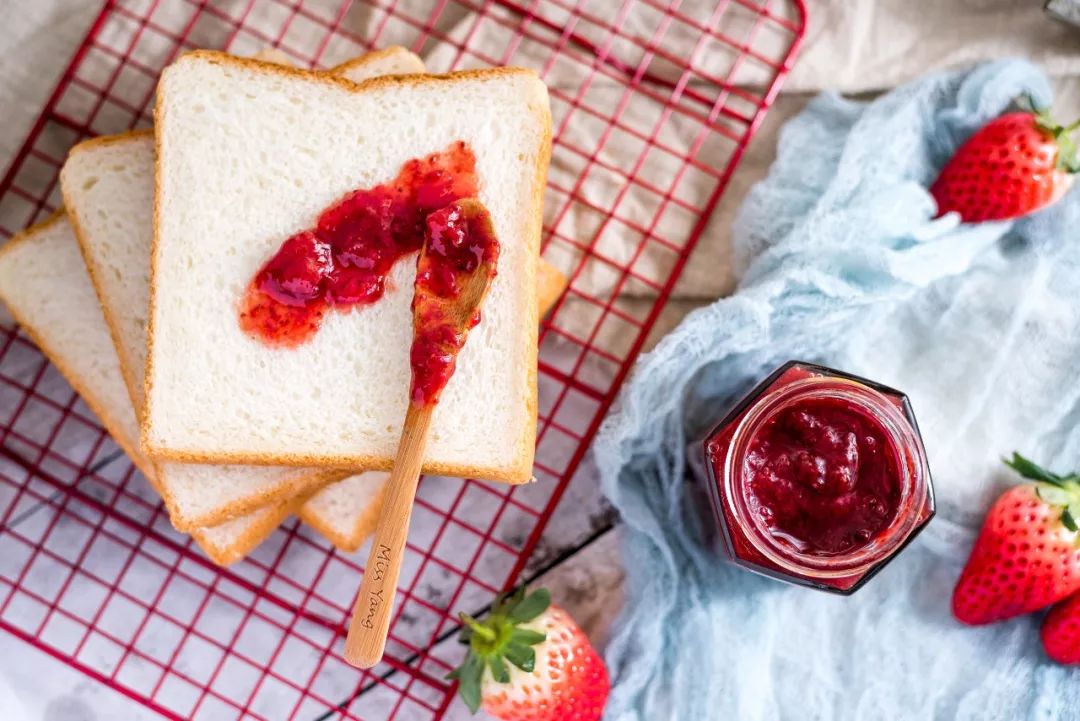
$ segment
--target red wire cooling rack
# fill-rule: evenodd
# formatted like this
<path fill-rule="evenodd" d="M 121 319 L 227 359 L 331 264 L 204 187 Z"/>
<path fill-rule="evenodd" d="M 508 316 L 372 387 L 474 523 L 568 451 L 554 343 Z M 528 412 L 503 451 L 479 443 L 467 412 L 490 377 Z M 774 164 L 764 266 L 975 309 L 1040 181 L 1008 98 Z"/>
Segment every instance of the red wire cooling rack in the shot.
<path fill-rule="evenodd" d="M 452 698 L 452 686 L 442 679 L 462 654 L 451 638 L 458 611 L 476 612 L 492 594 L 517 581 L 547 522 L 790 66 L 804 28 L 802 0 L 594 0 L 368 0 L 364 2 L 273 0 L 113 0 L 105 4 L 0 184 L 0 231 L 8 236 L 58 206 L 57 173 L 69 146 L 84 138 L 147 124 L 157 74 L 177 53 L 192 47 L 217 47 L 244 55 L 274 45 L 305 66 L 326 67 L 373 48 L 400 43 L 425 56 L 432 71 L 517 63 L 535 68 L 550 83 L 555 132 L 552 172 L 546 195 L 545 256 L 572 269 L 570 286 L 540 331 L 540 414 L 535 485 L 513 488 L 479 482 L 437 479 L 421 486 L 387 658 L 370 672 L 351 669 L 340 659 L 344 625 L 362 570 L 357 556 L 336 553 L 295 521 L 285 525 L 247 560 L 227 570 L 217 569 L 169 525 L 160 503 L 77 397 L 17 327 L 0 327 L 0 628 L 172 719 L 440 719 Z"/>

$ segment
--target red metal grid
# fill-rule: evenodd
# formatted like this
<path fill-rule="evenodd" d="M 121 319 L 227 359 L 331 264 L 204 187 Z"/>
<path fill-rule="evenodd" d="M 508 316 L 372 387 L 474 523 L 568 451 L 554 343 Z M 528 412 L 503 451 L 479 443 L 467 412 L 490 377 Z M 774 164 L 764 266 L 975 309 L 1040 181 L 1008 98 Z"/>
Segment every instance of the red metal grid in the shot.
<path fill-rule="evenodd" d="M 0 326 L 0 628 L 172 719 L 440 719 L 454 690 L 443 678 L 462 652 L 449 638 L 459 611 L 476 612 L 494 592 L 514 585 L 572 476 L 792 62 L 803 32 L 805 13 L 801 0 L 720 0 L 710 7 L 673 0 L 360 0 L 109 0 L 101 11 L 0 184 L 0 230 L 6 238 L 58 206 L 57 173 L 68 148 L 85 137 L 148 125 L 155 81 L 163 66 L 188 47 L 217 47 L 244 55 L 274 45 L 305 67 L 328 67 L 369 49 L 401 43 L 424 56 L 433 72 L 504 63 L 531 66 L 549 81 L 554 117 L 553 172 L 546 196 L 543 244 L 547 257 L 571 263 L 570 286 L 540 330 L 540 415 L 535 484 L 517 488 L 449 478 L 421 484 L 387 657 L 377 668 L 361 673 L 341 661 L 344 627 L 367 553 L 341 554 L 291 520 L 242 563 L 223 571 L 206 560 L 188 538 L 174 532 L 158 499 L 65 382 L 16 327 Z M 664 130 L 673 122 L 683 130 L 677 140 Z M 747 71 L 759 82 L 740 86 Z M 637 213 L 625 206 L 632 191 Z"/>

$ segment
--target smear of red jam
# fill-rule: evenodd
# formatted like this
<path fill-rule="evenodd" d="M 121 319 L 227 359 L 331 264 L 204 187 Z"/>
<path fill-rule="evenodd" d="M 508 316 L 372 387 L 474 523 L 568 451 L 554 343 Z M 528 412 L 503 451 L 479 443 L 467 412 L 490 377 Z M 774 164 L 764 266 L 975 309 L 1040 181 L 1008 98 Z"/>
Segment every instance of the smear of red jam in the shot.
<path fill-rule="evenodd" d="M 796 401 L 767 422 L 751 440 L 746 459 L 746 485 L 750 508 L 776 537 L 792 544 L 799 552 L 826 555 L 842 554 L 866 545 L 893 521 L 900 506 L 900 460 L 883 426 L 859 408 L 841 399 L 815 398 Z"/>
<path fill-rule="evenodd" d="M 368 189 L 359 189 L 348 194 L 321 213 L 314 226 L 287 238 L 275 255 L 262 266 L 250 283 L 241 302 L 240 325 L 247 333 L 273 347 L 295 347 L 312 339 L 330 308 L 341 311 L 376 302 L 385 292 L 387 276 L 397 261 L 422 247 L 428 216 L 460 200 L 476 196 L 478 188 L 474 153 L 466 143 L 458 141 L 444 151 L 406 162 L 394 180 Z"/>
<path fill-rule="evenodd" d="M 487 211 L 479 202 L 472 199 L 453 203 L 429 215 L 426 221 L 426 250 L 419 258 L 412 306 L 414 319 L 414 337 L 410 355 L 412 374 L 412 403 L 422 406 L 437 403 L 440 395 L 455 370 L 457 356 L 464 344 L 469 330 L 481 322 L 479 309 L 462 325 L 454 311 L 466 281 L 475 272 L 485 272 L 489 280 L 494 277 L 500 248 Z"/>

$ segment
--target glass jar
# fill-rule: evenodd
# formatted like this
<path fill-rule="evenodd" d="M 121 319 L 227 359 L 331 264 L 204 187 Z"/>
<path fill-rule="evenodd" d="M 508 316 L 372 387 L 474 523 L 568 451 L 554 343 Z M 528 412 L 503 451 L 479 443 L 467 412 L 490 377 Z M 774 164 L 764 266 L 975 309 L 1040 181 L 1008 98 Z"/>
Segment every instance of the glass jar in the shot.
<path fill-rule="evenodd" d="M 854 592 L 908 544 L 934 516 L 933 490 L 923 444 L 907 397 L 895 389 L 815 364 L 793 361 L 781 367 L 751 391 L 703 440 L 697 448 L 723 550 L 734 563 L 773 578 L 842 594 Z"/>

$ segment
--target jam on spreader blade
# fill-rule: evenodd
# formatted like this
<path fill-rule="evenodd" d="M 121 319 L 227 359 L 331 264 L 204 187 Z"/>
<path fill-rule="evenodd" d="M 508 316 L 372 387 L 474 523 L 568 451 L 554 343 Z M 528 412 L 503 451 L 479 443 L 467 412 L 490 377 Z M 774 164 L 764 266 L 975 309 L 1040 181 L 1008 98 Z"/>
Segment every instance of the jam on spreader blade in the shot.
<path fill-rule="evenodd" d="M 383 655 L 412 509 L 434 410 L 443 389 L 455 370 L 457 354 L 462 350 L 470 330 L 480 322 L 480 307 L 496 273 L 499 247 L 488 211 L 476 199 L 463 199 L 452 203 L 427 217 L 424 246 L 418 260 L 413 302 L 414 337 L 411 352 L 412 377 L 410 399 L 384 505 L 373 541 L 348 633 L 344 656 L 349 663 L 365 669 L 374 666 Z"/>

